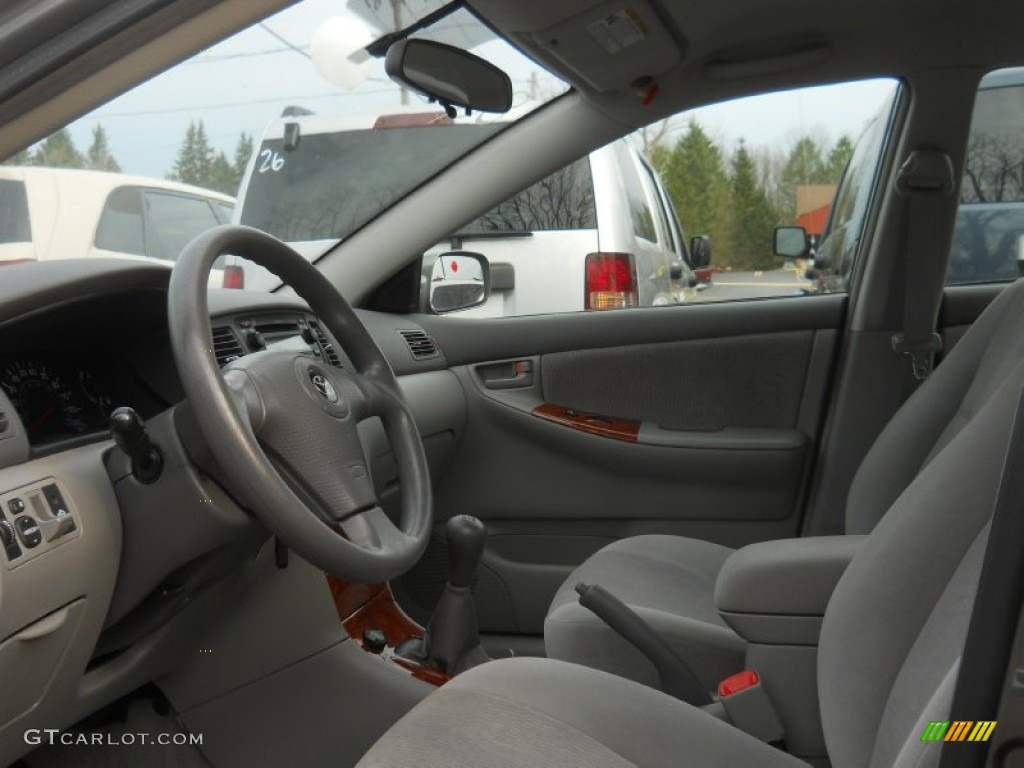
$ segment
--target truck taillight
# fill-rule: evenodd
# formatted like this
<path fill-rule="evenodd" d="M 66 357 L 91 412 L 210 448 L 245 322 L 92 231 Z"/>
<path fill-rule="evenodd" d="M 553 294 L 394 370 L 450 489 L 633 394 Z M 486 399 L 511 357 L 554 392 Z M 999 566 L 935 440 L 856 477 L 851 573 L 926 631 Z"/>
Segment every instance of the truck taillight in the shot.
<path fill-rule="evenodd" d="M 586 275 L 585 288 L 585 310 L 599 310 L 634 307 L 638 306 L 638 283 L 635 263 L 632 254 L 611 252 L 589 253 L 586 258 L 585 271 Z"/>
<path fill-rule="evenodd" d="M 12 259 L 6 260 L 0 259 L 0 267 L 21 264 L 29 263 L 33 263 L 37 260 L 33 258 L 20 258 L 16 259 Z"/>
<path fill-rule="evenodd" d="M 238 265 L 229 265 L 224 268 L 222 287 L 226 289 L 244 289 L 245 276 L 243 268 Z"/>

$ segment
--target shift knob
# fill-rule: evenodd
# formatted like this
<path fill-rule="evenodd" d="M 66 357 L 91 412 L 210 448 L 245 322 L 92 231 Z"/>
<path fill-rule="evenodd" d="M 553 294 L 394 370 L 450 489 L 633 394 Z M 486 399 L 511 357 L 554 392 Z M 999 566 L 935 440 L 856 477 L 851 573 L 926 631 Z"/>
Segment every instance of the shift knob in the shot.
<path fill-rule="evenodd" d="M 449 583 L 455 587 L 466 587 L 470 586 L 483 552 L 487 534 L 486 528 L 480 520 L 468 515 L 458 515 L 449 519 L 446 525 L 446 534 L 449 550 Z"/>

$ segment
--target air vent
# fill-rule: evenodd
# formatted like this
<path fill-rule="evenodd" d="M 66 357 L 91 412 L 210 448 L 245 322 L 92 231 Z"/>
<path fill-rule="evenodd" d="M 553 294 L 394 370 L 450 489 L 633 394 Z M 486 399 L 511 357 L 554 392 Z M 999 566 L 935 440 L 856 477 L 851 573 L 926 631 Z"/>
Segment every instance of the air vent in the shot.
<path fill-rule="evenodd" d="M 217 362 L 222 367 L 244 355 L 245 353 L 240 343 L 232 330 L 227 327 L 218 327 L 212 329 L 213 346 Z"/>
<path fill-rule="evenodd" d="M 330 364 L 337 367 L 341 367 L 340 360 L 336 350 L 326 334 L 321 327 L 319 322 L 310 320 L 308 325 L 313 331 L 324 355 Z"/>
<path fill-rule="evenodd" d="M 439 350 L 435 341 L 425 332 L 421 330 L 400 330 L 399 333 L 404 339 L 408 346 L 413 358 L 417 360 L 424 360 L 434 358 L 438 356 Z"/>

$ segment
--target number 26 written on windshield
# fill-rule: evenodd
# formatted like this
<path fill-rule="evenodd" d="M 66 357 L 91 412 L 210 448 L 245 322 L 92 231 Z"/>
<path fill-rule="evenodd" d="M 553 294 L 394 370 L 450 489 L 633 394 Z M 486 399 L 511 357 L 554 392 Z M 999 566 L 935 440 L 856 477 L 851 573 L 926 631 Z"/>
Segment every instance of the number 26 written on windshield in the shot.
<path fill-rule="evenodd" d="M 269 149 L 265 149 L 258 154 L 261 161 L 258 172 L 262 174 L 268 171 L 278 172 L 284 167 L 285 161 L 284 157 L 277 153 Z"/>

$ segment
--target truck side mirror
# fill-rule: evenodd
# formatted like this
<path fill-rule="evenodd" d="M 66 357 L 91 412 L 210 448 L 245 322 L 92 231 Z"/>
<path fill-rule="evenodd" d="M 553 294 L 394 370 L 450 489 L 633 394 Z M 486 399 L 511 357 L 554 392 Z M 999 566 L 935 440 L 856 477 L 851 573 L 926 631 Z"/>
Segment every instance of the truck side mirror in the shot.
<path fill-rule="evenodd" d="M 810 249 L 810 241 L 806 231 L 803 227 L 793 226 L 775 227 L 773 238 L 773 251 L 776 255 L 791 259 L 808 257 Z"/>

